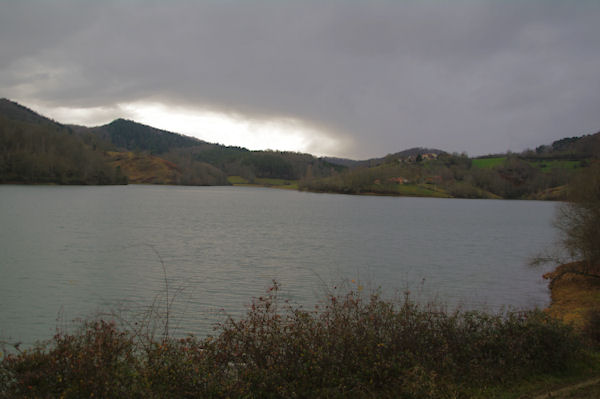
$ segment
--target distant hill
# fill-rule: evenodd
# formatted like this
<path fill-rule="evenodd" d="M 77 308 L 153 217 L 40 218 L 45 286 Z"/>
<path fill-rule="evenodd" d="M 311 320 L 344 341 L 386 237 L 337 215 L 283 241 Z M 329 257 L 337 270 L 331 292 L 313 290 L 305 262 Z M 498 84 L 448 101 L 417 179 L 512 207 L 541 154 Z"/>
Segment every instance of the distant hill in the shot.
<path fill-rule="evenodd" d="M 304 178 L 322 177 L 342 171 L 345 167 L 331 163 L 308 154 L 274 151 L 250 151 L 244 148 L 214 144 L 191 137 L 159 129 L 129 120 L 118 119 L 108 124 L 91 128 L 73 125 L 62 125 L 6 98 L 0 104 L 2 158 L 0 182 L 79 184 L 110 184 L 127 180 L 136 183 L 201 185 L 229 185 L 228 176 L 238 176 L 251 183 L 258 179 L 280 179 L 297 181 Z M 102 173 L 89 174 L 90 168 L 82 158 L 83 154 L 95 168 L 107 169 Z"/>
<path fill-rule="evenodd" d="M 3 97 L 0 101 L 0 115 L 10 120 L 36 124 L 45 124 L 63 128 L 64 126 L 46 117 L 42 116 L 30 109 L 24 106 Z"/>
<path fill-rule="evenodd" d="M 535 151 L 528 150 L 518 154 L 510 153 L 474 158 L 433 149 L 415 148 L 388 155 L 382 158 L 351 162 L 345 160 L 331 159 L 329 161 L 343 163 L 351 168 L 345 172 L 331 177 L 303 181 L 299 189 L 321 192 L 335 192 L 353 194 L 369 194 L 468 198 L 546 199 L 551 200 L 560 200 L 566 197 L 568 184 L 577 173 L 584 173 L 589 165 L 600 161 L 600 133 L 591 135 L 562 139 L 551 144 L 538 147 Z"/>
<path fill-rule="evenodd" d="M 600 132 L 597 133 L 576 137 L 563 138 L 555 141 L 550 145 L 545 145 L 537 147 L 535 152 L 536 156 L 541 157 L 561 158 L 582 159 L 598 156 L 600 153 Z"/>
<path fill-rule="evenodd" d="M 439 155 L 447 153 L 445 151 L 420 147 L 416 147 L 377 158 L 372 158 L 364 160 L 354 160 L 342 158 L 330 157 L 323 157 L 324 160 L 333 164 L 340 165 L 350 168 L 361 167 L 374 167 L 390 161 L 390 159 L 403 159 L 411 157 L 417 157 L 418 155 L 431 154 Z"/>
<path fill-rule="evenodd" d="M 391 157 L 396 158 L 402 158 L 415 157 L 419 155 L 430 154 L 440 155 L 443 154 L 447 154 L 446 152 L 438 149 L 425 148 L 421 147 L 416 147 L 405 150 L 386 156 L 385 158 Z"/>
<path fill-rule="evenodd" d="M 81 134 L 91 134 L 103 141 L 110 144 L 111 163 L 119 167 L 128 177 L 132 183 L 162 184 L 203 185 L 229 185 L 226 174 L 220 169 L 209 164 L 199 157 L 191 154 L 204 149 L 220 147 L 195 138 L 159 129 L 130 120 L 118 119 L 108 124 L 92 128 L 77 127 L 77 131 Z"/>
<path fill-rule="evenodd" d="M 69 128 L 42 116 L 27 108 L 3 98 L 0 102 L 0 183 L 110 184 L 124 184 L 128 180 L 119 170 L 109 165 L 102 152 L 94 148 L 88 137 L 76 134 Z"/>
<path fill-rule="evenodd" d="M 178 167 L 182 174 L 180 181 L 184 184 L 227 184 L 227 176 L 240 176 L 250 181 L 256 178 L 274 178 L 292 180 L 298 180 L 308 175 L 315 176 L 325 176 L 344 168 L 308 154 L 274 151 L 253 151 L 240 147 L 213 144 L 191 137 L 158 129 L 129 120 L 118 119 L 106 125 L 90 129 L 91 133 L 103 140 L 111 143 L 115 150 L 145 153 L 165 159 Z"/>
<path fill-rule="evenodd" d="M 464 154 L 450 154 L 438 149 L 415 147 L 378 158 L 361 160 L 327 157 L 317 158 L 310 154 L 280 151 L 253 151 L 240 147 L 219 145 L 123 119 L 118 119 L 106 125 L 90 128 L 83 126 L 63 125 L 10 100 L 0 99 L 0 183 L 113 184 L 134 183 L 199 185 L 261 184 L 295 187 L 310 191 L 362 194 L 406 195 L 473 198 L 562 199 L 572 177 L 593 163 L 600 162 L 600 133 L 562 139 L 518 154 L 510 153 L 471 158 Z"/>
<path fill-rule="evenodd" d="M 158 129 L 132 121 L 123 119 L 118 119 L 106 125 L 90 129 L 90 132 L 111 143 L 118 148 L 134 151 L 145 151 L 155 155 L 164 153 L 174 148 L 187 148 L 201 145 L 207 143 L 196 138 Z"/>
<path fill-rule="evenodd" d="M 321 159 L 332 164 L 350 168 L 356 167 L 360 165 L 361 161 L 354 160 L 345 158 L 333 157 L 322 157 Z"/>

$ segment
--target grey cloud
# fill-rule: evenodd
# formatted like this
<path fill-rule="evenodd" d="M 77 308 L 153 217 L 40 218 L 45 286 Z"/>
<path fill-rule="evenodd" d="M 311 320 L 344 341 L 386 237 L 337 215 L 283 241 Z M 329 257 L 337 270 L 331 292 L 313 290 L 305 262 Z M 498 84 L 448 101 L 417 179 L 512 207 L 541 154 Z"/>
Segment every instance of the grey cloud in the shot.
<path fill-rule="evenodd" d="M 50 2 L 0 2 L 0 91 L 57 106 L 110 106 L 121 101 L 152 100 L 199 108 L 205 107 L 260 117 L 295 117 L 353 139 L 357 145 L 347 156 L 363 157 L 376 156 L 414 146 L 433 146 L 452 151 L 467 151 L 472 154 L 522 149 L 564 137 L 600 130 L 600 79 L 596 78 L 600 65 L 600 4 L 596 2 L 500 2 L 492 1 L 430 2 L 190 2 L 81 2 L 54 1 Z"/>

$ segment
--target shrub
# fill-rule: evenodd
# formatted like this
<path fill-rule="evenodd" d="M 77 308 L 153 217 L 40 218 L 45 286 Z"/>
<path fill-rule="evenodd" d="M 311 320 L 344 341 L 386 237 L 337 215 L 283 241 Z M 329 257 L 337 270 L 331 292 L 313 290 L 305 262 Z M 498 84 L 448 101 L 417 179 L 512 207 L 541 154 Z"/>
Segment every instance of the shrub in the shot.
<path fill-rule="evenodd" d="M 284 396 L 293 395 L 305 396 L 319 391 L 322 395 L 384 392 L 393 388 L 393 392 L 413 393 L 415 379 L 442 390 L 451 390 L 460 385 L 495 384 L 539 373 L 562 371 L 578 354 L 578 343 L 571 330 L 538 311 L 515 314 L 508 313 L 491 315 L 479 312 L 447 313 L 432 307 L 422 307 L 406 298 L 402 304 L 395 304 L 373 295 L 366 300 L 352 292 L 342 297 L 331 297 L 324 308 L 311 311 L 288 307 L 287 312 L 280 312 L 272 294 L 254 301 L 246 319 L 238 321 L 230 320 L 223 328 L 220 350 L 230 364 L 241 365 L 238 384 L 241 392 L 281 392 Z M 441 392 L 434 390 L 431 397 L 438 397 Z"/>
<path fill-rule="evenodd" d="M 418 305 L 407 296 L 398 302 L 384 300 L 377 294 L 365 296 L 355 292 L 328 297 L 327 302 L 308 310 L 278 300 L 278 287 L 275 283 L 265 296 L 253 300 L 246 316 L 239 320 L 230 319 L 219 325 L 217 337 L 155 340 L 117 329 L 113 323 L 98 321 L 85 323 L 75 334 L 58 334 L 53 340 L 21 354 L 8 356 L 0 364 L 0 397 L 162 397 L 184 398 L 207 397 L 387 397 L 420 398 L 455 397 L 492 386 L 514 382 L 530 376 L 564 371 L 581 356 L 581 344 L 570 328 L 550 318 L 541 311 L 490 314 L 481 312 L 442 311 L 439 307 Z"/>
<path fill-rule="evenodd" d="M 591 341 L 593 345 L 600 347 L 600 309 L 596 308 L 589 311 L 587 317 L 587 322 L 584 326 L 583 330 L 583 334 Z"/>
<path fill-rule="evenodd" d="M 84 324 L 81 330 L 74 334 L 65 334 L 59 333 L 50 341 L 18 355 L 9 355 L 3 360 L 0 372 L 3 380 L 8 382 L 1 394 L 5 397 L 92 397 L 123 396 L 128 394 L 138 383 L 137 365 L 138 361 L 130 335 L 125 331 L 118 331 L 113 323 L 102 321 L 92 321 Z"/>
<path fill-rule="evenodd" d="M 569 202 L 561 205 L 554 224 L 560 230 L 562 246 L 577 263 L 578 267 L 574 272 L 600 278 L 600 231 L 598 227 L 600 223 L 600 164 L 596 163 L 584 171 L 579 173 L 578 177 L 572 182 L 569 193 Z"/>

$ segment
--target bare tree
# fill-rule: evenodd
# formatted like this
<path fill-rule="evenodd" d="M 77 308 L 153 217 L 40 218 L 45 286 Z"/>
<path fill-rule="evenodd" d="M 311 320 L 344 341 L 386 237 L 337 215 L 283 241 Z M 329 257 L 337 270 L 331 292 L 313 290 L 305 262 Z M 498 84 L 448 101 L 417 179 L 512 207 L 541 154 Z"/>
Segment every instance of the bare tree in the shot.
<path fill-rule="evenodd" d="M 578 274 L 600 278 L 600 163 L 596 163 L 581 171 L 571 184 L 569 195 L 569 201 L 562 204 L 559 208 L 554 224 L 560 233 L 560 246 L 569 256 L 572 262 L 562 268 L 562 272 L 550 277 L 554 280 L 567 273 Z"/>

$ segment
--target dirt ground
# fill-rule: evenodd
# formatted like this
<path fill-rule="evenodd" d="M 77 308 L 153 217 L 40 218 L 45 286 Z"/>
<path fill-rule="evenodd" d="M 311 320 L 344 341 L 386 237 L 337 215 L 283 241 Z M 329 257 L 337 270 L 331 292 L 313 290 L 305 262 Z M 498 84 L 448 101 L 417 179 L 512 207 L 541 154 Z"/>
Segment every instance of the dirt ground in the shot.
<path fill-rule="evenodd" d="M 593 311 L 600 312 L 600 278 L 589 277 L 570 273 L 562 274 L 575 264 L 559 265 L 556 270 L 543 276 L 550 280 L 551 298 L 551 304 L 547 311 L 553 316 L 560 319 L 569 324 L 571 323 L 577 328 L 584 328 L 589 321 Z M 561 277 L 555 278 L 561 274 Z"/>
<path fill-rule="evenodd" d="M 551 299 L 551 304 L 547 311 L 551 315 L 573 325 L 577 329 L 581 329 L 589 332 L 595 328 L 600 329 L 600 325 L 593 327 L 590 323 L 594 312 L 600 313 L 600 278 L 594 278 L 570 273 L 562 274 L 577 264 L 560 265 L 552 272 L 543 276 L 550 281 Z M 534 399 L 544 399 L 548 398 L 559 399 L 600 399 L 600 375 L 580 383 L 549 391 L 534 397 Z M 599 330 L 596 336 L 600 336 Z"/>

